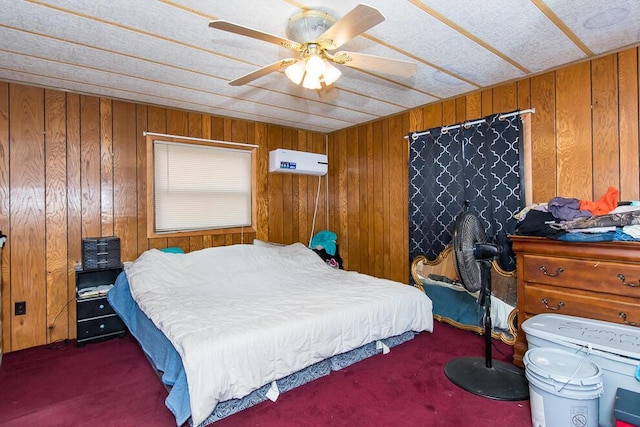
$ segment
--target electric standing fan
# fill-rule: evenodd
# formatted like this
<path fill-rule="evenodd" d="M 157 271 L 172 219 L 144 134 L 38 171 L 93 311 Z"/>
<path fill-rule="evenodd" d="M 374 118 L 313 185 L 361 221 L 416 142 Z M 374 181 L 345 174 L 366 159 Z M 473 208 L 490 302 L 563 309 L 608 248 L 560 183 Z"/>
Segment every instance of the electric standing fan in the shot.
<path fill-rule="evenodd" d="M 486 242 L 484 232 L 477 217 L 470 213 L 464 212 L 457 217 L 454 228 L 452 240 L 455 266 L 463 286 L 470 292 L 479 292 L 478 303 L 485 308 L 483 317 L 485 346 L 485 358 L 479 357 L 465 357 L 453 359 L 446 364 L 444 370 L 447 377 L 456 385 L 474 394 L 498 400 L 516 401 L 529 399 L 528 383 L 522 371 L 513 365 L 492 359 L 492 349 L 491 336 L 492 328 L 490 307 L 491 303 L 491 261 L 500 251 L 498 246 Z"/>

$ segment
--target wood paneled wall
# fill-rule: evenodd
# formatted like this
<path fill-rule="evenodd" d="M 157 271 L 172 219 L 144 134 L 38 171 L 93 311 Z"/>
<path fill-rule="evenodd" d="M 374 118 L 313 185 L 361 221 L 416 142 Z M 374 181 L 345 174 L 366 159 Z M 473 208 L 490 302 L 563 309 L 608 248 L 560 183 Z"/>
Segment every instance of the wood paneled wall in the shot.
<path fill-rule="evenodd" d="M 322 178 L 315 231 L 328 228 L 336 232 L 346 268 L 407 283 L 409 276 L 408 239 L 408 141 L 403 137 L 410 132 L 476 119 L 494 113 L 531 108 L 537 109 L 532 116 L 532 191 L 534 202 L 544 202 L 557 195 L 597 201 L 611 185 L 619 189 L 621 200 L 640 200 L 638 49 L 633 49 L 431 105 L 326 135 L 263 124 L 11 84 L 0 82 L 0 227 L 9 237 L 2 255 L 2 345 L 5 352 L 75 336 L 74 268 L 80 261 L 81 238 L 116 234 L 121 238 L 122 260 L 131 260 L 148 248 L 179 246 L 188 251 L 211 246 L 238 243 L 256 238 L 286 243 L 310 240 L 318 178 L 267 173 L 268 151 L 279 147 L 329 154 L 329 179 Z M 259 144 L 257 197 L 258 220 L 256 233 L 147 240 L 144 130 L 154 132 Z M 27 315 L 13 316 L 14 302 L 27 300 Z"/>
<path fill-rule="evenodd" d="M 255 237 L 282 243 L 309 242 L 319 178 L 294 175 L 268 173 L 268 151 L 277 148 L 326 153 L 325 135 L 253 122 L 231 119 L 0 82 L 0 229 L 9 236 L 2 253 L 2 346 L 4 353 L 75 336 L 75 266 L 81 262 L 81 238 L 116 235 L 121 239 L 122 260 L 130 261 L 149 248 L 178 246 L 188 251 L 209 247 L 251 241 Z M 258 144 L 257 226 L 255 232 L 171 238 L 146 239 L 146 157 L 144 131 Z M 315 230 L 327 228 L 326 197 L 326 178 L 323 177 Z M 15 301 L 26 301 L 27 314 L 14 317 Z"/>
<path fill-rule="evenodd" d="M 408 111 L 402 114 L 329 134 L 330 188 L 330 228 L 337 231 L 345 268 L 407 283 L 409 278 L 408 229 L 408 141 L 403 138 L 408 133 L 480 118 L 492 114 L 522 109 L 536 108 L 531 118 L 533 202 L 545 202 L 556 196 L 571 197 L 588 200 L 597 200 L 612 186 L 620 190 L 620 200 L 640 200 L 639 141 L 639 66 L 638 49 L 634 48 L 551 72 Z"/>

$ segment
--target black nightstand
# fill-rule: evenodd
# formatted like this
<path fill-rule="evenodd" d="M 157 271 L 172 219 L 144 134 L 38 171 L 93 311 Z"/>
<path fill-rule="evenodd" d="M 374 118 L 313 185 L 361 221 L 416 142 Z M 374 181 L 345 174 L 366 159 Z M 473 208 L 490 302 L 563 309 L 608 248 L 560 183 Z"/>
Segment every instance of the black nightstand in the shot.
<path fill-rule="evenodd" d="M 108 303 L 105 293 L 105 288 L 115 283 L 117 277 L 123 270 L 122 266 L 117 267 L 82 270 L 76 270 L 76 297 L 77 319 L 77 346 L 81 347 L 86 343 L 104 340 L 116 336 L 124 337 L 127 331 L 126 326 Z M 97 292 L 102 289 L 102 293 Z"/>

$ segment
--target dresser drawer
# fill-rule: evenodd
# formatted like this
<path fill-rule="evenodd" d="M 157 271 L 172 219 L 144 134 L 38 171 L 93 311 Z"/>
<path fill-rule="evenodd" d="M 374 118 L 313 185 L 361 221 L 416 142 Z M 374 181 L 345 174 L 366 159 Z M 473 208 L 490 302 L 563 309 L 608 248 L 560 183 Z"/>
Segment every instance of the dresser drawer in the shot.
<path fill-rule="evenodd" d="M 115 313 L 105 297 L 99 297 L 95 298 L 77 299 L 77 319 L 79 320 L 115 314 Z"/>
<path fill-rule="evenodd" d="M 577 316 L 618 323 L 634 323 L 640 326 L 640 310 L 638 310 L 638 301 L 633 298 L 614 296 L 608 297 L 595 293 L 573 289 L 530 284 L 525 287 L 523 297 L 525 316 L 529 317 L 533 315 L 544 313 L 552 313 Z"/>
<path fill-rule="evenodd" d="M 80 321 L 77 324 L 77 337 L 78 341 L 85 339 L 93 338 L 105 335 L 120 333 L 126 330 L 125 326 L 121 319 L 116 315 L 91 319 L 90 320 Z"/>
<path fill-rule="evenodd" d="M 556 258 L 533 255 L 524 255 L 524 264 L 521 271 L 525 282 L 529 282 L 559 286 L 576 289 L 583 289 L 596 292 L 602 292 L 617 295 L 640 298 L 640 265 L 605 261 L 564 258 Z"/>

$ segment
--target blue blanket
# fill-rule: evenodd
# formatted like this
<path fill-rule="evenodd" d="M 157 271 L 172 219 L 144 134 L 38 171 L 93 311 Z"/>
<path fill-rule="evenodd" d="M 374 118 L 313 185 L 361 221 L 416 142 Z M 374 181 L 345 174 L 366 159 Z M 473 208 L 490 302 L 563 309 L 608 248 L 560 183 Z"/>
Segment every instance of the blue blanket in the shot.
<path fill-rule="evenodd" d="M 139 308 L 131 295 L 128 280 L 124 272 L 118 276 L 114 286 L 107 295 L 108 301 L 127 326 L 130 332 L 134 336 L 157 371 L 162 374 L 162 382 L 171 388 L 165 404 L 175 416 L 177 425 L 183 425 L 189 418 L 191 413 L 186 376 L 180 356 L 167 338 Z"/>

